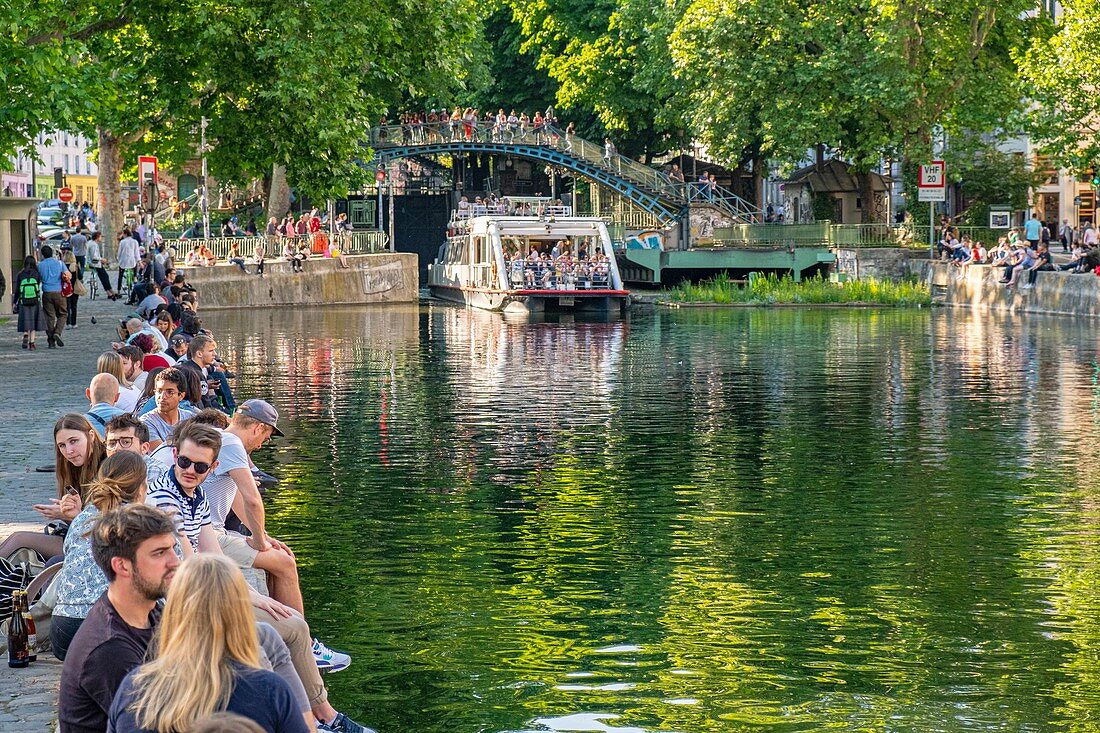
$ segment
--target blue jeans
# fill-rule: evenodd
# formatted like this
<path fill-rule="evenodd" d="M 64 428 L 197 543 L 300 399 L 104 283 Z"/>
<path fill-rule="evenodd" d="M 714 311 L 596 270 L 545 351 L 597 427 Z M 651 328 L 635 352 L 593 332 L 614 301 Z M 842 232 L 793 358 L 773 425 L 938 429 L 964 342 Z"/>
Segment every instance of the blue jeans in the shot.
<path fill-rule="evenodd" d="M 211 374 L 218 382 L 218 392 L 223 406 L 223 410 L 228 414 L 232 415 L 236 408 L 236 404 L 229 384 L 224 372 L 220 371 L 215 371 Z"/>

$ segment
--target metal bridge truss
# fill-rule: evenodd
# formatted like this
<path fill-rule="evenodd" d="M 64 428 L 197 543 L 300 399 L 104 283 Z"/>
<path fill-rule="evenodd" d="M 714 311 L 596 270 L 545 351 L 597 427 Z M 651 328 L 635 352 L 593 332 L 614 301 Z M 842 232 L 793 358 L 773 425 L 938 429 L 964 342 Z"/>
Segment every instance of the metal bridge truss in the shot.
<path fill-rule="evenodd" d="M 615 153 L 609 156 L 603 147 L 555 129 L 521 132 L 499 131 L 484 127 L 474 128 L 469 136 L 443 124 L 432 125 L 396 125 L 372 128 L 369 142 L 374 151 L 372 166 L 394 159 L 446 154 L 485 153 L 526 158 L 561 167 L 587 178 L 621 195 L 668 226 L 683 221 L 693 203 L 708 205 L 727 215 L 736 223 L 749 223 L 760 220 L 760 213 L 751 204 L 723 188 L 674 181 L 664 173 Z"/>
<path fill-rule="evenodd" d="M 376 149 L 371 165 L 395 159 L 437 154 L 485 153 L 516 156 L 540 161 L 565 168 L 596 182 L 620 194 L 641 208 L 652 214 L 669 227 L 683 216 L 683 208 L 640 186 L 603 168 L 573 157 L 556 149 L 542 146 L 495 143 L 467 142 L 462 141 L 396 146 Z"/>

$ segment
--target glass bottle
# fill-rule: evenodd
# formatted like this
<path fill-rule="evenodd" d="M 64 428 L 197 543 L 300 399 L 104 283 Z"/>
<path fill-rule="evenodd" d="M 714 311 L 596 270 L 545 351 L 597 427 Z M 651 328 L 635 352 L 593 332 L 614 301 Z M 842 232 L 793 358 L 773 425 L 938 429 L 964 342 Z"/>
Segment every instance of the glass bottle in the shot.
<path fill-rule="evenodd" d="M 24 617 L 21 611 L 21 606 L 16 593 L 13 593 L 12 601 L 13 605 L 13 610 L 9 626 L 8 637 L 8 666 L 12 668 L 23 668 L 29 666 L 28 643 L 28 633 Z"/>

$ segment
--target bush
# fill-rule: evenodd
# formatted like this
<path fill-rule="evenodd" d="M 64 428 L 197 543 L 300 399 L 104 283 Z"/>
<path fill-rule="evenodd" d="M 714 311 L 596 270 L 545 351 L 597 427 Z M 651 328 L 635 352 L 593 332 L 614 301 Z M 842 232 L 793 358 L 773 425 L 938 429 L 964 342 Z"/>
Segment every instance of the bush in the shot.
<path fill-rule="evenodd" d="M 773 273 L 756 275 L 745 287 L 733 282 L 726 273 L 720 273 L 714 277 L 696 284 L 682 283 L 667 292 L 672 302 L 729 304 L 736 303 L 761 305 L 774 304 L 827 304 L 860 303 L 895 306 L 922 306 L 931 304 L 931 292 L 926 284 L 915 280 L 898 282 L 876 280 L 872 278 L 836 283 L 818 276 L 797 282 L 789 275 L 779 277 Z"/>

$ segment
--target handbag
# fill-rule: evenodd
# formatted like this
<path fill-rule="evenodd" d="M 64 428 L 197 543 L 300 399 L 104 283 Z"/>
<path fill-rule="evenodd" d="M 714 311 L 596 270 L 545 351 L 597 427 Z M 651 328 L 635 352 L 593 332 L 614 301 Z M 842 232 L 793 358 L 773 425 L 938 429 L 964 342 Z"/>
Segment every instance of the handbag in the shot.
<path fill-rule="evenodd" d="M 74 292 L 73 286 L 71 281 L 63 281 L 62 284 L 60 293 L 63 297 L 67 297 L 73 294 Z"/>
<path fill-rule="evenodd" d="M 73 278 L 71 286 L 74 293 L 78 296 L 83 296 L 87 295 L 87 289 L 83 282 L 77 278 Z"/>

